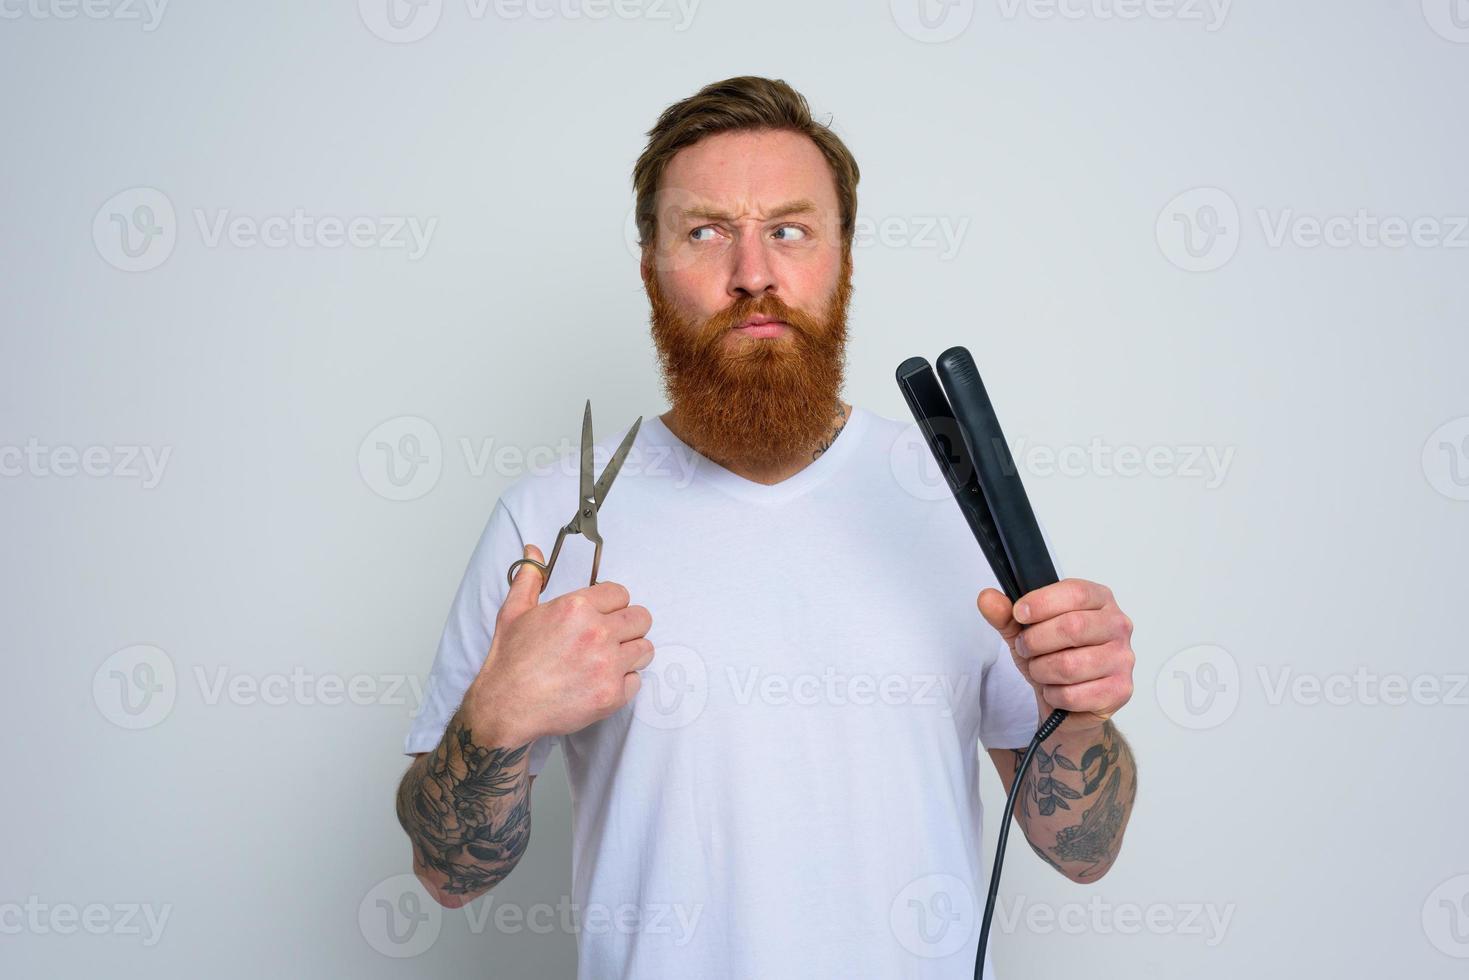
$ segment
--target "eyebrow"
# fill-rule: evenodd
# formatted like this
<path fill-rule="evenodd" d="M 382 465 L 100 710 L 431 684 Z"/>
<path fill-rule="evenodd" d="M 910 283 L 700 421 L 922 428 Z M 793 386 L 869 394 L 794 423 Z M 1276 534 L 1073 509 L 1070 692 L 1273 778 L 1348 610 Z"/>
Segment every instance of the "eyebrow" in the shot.
<path fill-rule="evenodd" d="M 798 199 L 778 206 L 771 211 L 765 220 L 773 220 L 795 214 L 817 212 L 817 206 L 810 199 Z M 680 213 L 685 219 L 694 218 L 706 220 L 727 221 L 735 219 L 732 214 L 715 208 L 696 206 L 681 209 Z"/>

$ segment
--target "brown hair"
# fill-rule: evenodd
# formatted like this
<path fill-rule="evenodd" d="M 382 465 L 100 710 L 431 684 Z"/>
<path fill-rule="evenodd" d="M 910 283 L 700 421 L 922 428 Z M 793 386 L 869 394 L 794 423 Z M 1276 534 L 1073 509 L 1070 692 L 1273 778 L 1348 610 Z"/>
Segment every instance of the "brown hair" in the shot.
<path fill-rule="evenodd" d="M 723 132 L 770 130 L 789 131 L 809 136 L 825 156 L 835 180 L 840 212 L 840 228 L 844 247 L 849 253 L 854 235 L 856 216 L 856 189 L 860 175 L 857 162 L 842 140 L 825 124 L 814 121 L 807 100 L 783 80 L 751 76 L 738 76 L 704 86 L 694 95 L 666 108 L 648 134 L 649 140 L 633 171 L 639 244 L 647 248 L 656 236 L 655 199 L 664 169 L 678 151 L 706 137 Z"/>

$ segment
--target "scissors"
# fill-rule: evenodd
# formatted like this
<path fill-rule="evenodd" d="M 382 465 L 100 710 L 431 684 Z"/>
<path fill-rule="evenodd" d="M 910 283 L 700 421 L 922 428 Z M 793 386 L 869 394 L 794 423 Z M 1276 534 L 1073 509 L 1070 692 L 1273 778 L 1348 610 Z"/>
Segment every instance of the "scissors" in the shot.
<path fill-rule="evenodd" d="M 548 562 L 544 564 L 534 559 L 524 557 L 512 562 L 507 572 L 507 580 L 512 586 L 516 569 L 523 564 L 535 565 L 542 573 L 541 591 L 545 590 L 565 539 L 570 534 L 580 534 L 595 544 L 595 548 L 589 585 L 597 585 L 597 574 L 603 542 L 597 527 L 597 514 L 623 463 L 642 421 L 641 416 L 634 422 L 599 478 L 593 484 L 593 437 L 591 409 L 589 399 L 586 404 L 582 426 L 579 497 L 577 510 L 569 522 L 560 529 Z"/>

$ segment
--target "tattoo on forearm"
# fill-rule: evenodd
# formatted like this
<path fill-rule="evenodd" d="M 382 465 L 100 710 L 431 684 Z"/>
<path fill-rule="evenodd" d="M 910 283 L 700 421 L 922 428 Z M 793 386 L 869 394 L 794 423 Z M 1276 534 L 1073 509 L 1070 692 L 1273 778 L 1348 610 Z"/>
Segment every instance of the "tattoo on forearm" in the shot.
<path fill-rule="evenodd" d="M 1031 848 L 1050 865 L 1060 870 L 1059 862 L 1087 864 L 1077 877 L 1087 878 L 1108 867 L 1116 855 L 1127 814 L 1136 796 L 1136 776 L 1131 754 L 1110 721 L 1102 727 L 1098 741 L 1084 750 L 1078 763 L 1067 756 L 1060 747 L 1050 752 L 1040 745 L 1020 791 L 1018 818 L 1030 841 L 1031 822 L 1039 818 L 1054 816 L 1058 810 L 1082 812 L 1079 821 L 1056 831 L 1056 843 L 1044 849 L 1031 840 Z M 1130 784 L 1125 802 L 1121 797 L 1125 769 Z M 1014 751 L 1016 771 L 1025 754 L 1023 749 Z"/>
<path fill-rule="evenodd" d="M 508 875 L 527 847 L 530 833 L 529 781 L 517 768 L 530 746 L 511 749 L 477 746 L 470 730 L 455 719 L 440 744 L 400 785 L 397 803 L 398 818 L 410 837 L 422 863 L 446 876 L 445 893 L 474 894 L 492 887 Z"/>

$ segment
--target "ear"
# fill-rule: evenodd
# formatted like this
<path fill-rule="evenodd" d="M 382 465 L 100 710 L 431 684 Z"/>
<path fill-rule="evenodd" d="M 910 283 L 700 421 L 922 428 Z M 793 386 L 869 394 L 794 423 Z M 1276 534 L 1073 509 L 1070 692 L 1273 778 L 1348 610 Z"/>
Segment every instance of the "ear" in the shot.
<path fill-rule="evenodd" d="M 646 288 L 649 284 L 654 273 L 653 264 L 653 247 L 650 243 L 641 247 L 640 268 L 640 274 Z"/>

